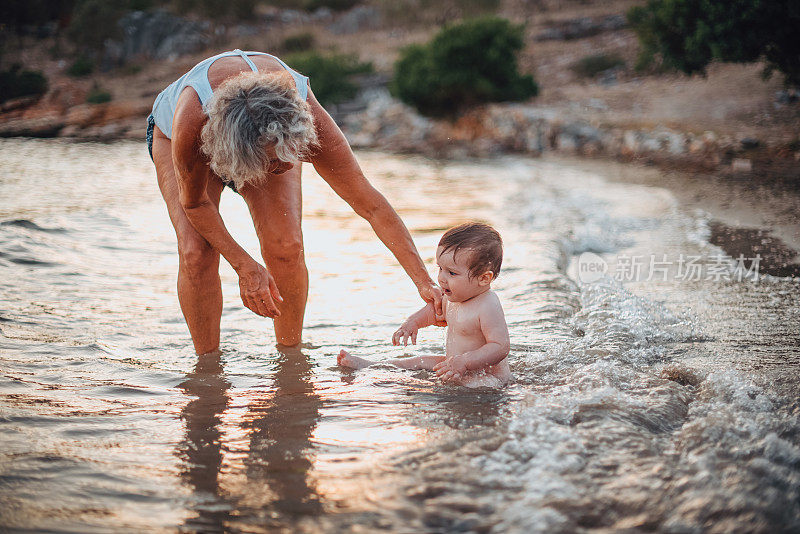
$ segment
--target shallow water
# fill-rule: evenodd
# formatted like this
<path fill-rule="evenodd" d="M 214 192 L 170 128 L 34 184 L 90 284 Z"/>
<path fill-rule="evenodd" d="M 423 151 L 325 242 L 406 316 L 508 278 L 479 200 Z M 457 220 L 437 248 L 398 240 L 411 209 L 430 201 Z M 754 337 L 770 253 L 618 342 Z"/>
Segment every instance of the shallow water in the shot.
<path fill-rule="evenodd" d="M 800 293 L 796 280 L 781 278 L 680 280 L 674 269 L 678 256 L 700 255 L 707 274 L 720 250 L 710 244 L 708 215 L 683 209 L 665 189 L 614 182 L 613 165 L 598 173 L 562 162 L 508 158 L 487 162 L 447 163 L 375 153 L 358 154 L 364 170 L 402 215 L 429 266 L 441 230 L 468 218 L 495 224 L 507 242 L 503 270 L 495 284 L 510 325 L 515 383 L 501 390 L 473 391 L 441 384 L 429 374 L 378 366 L 350 373 L 334 366 L 339 348 L 381 360 L 404 353 L 388 341 L 397 324 L 421 304 L 411 284 L 370 230 L 308 166 L 304 171 L 304 229 L 311 284 L 303 349 L 280 353 L 275 348 L 270 324 L 242 307 L 233 270 L 223 265 L 223 357 L 196 358 L 177 304 L 175 240 L 145 151 L 139 142 L 102 145 L 32 140 L 0 140 L 0 528 L 5 530 L 326 532 L 383 529 L 394 531 L 563 532 L 630 529 L 670 532 L 787 532 L 800 529 L 800 429 L 797 388 Z M 666 254 L 673 263 L 666 276 L 618 281 L 614 273 L 624 258 Z M 255 256 L 258 245 L 242 200 L 226 191 L 222 214 L 234 236 Z M 605 276 L 582 281 L 579 258 L 584 251 L 598 254 L 610 267 Z M 443 352 L 443 330 L 427 329 L 406 353 Z M 777 368 L 787 370 L 780 384 L 772 379 Z"/>

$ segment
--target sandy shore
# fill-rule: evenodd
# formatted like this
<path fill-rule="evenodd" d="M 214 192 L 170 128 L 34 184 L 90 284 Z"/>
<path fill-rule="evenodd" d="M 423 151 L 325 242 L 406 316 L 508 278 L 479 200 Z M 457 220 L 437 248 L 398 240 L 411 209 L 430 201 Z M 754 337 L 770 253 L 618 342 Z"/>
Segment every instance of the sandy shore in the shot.
<path fill-rule="evenodd" d="M 606 160 L 569 160 L 571 164 L 603 171 L 604 176 L 629 183 L 666 188 L 674 195 L 683 207 L 689 210 L 702 210 L 711 216 L 709 241 L 733 257 L 743 255 L 747 258 L 762 256 L 759 273 L 777 276 L 789 276 L 800 277 L 800 214 L 800 180 L 790 174 L 765 174 L 721 172 L 711 173 L 676 171 L 635 163 L 620 164 Z M 545 156 L 557 162 L 560 156 Z"/>

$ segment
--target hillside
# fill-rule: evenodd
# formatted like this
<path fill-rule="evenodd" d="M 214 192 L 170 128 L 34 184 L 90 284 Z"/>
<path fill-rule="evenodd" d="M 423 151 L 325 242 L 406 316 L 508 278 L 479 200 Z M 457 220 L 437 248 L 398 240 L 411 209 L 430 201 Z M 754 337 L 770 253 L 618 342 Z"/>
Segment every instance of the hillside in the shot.
<path fill-rule="evenodd" d="M 664 129 L 685 134 L 684 143 L 691 144 L 695 138 L 721 145 L 768 150 L 768 157 L 794 161 L 800 158 L 800 108 L 795 93 L 784 91 L 779 74 L 764 81 L 759 64 L 713 64 L 705 77 L 672 73 L 642 75 L 632 68 L 639 47 L 634 33 L 625 25 L 625 10 L 641 2 L 621 0 L 609 2 L 509 0 L 488 11 L 493 2 L 469 2 L 470 10 L 457 7 L 464 3 L 415 2 L 423 8 L 409 12 L 410 2 L 367 2 L 340 14 L 323 9 L 311 13 L 261 6 L 255 19 L 247 24 L 216 24 L 210 21 L 192 20 L 204 36 L 190 53 L 168 52 L 157 59 L 141 54 L 130 57 L 123 65 L 76 78 L 66 74 L 75 56 L 64 37 L 22 37 L 4 57 L 4 63 L 16 60 L 29 69 L 42 70 L 51 85 L 47 95 L 33 103 L 27 100 L 5 102 L 0 113 L 0 135 L 60 136 L 99 139 L 143 137 L 145 119 L 156 93 L 201 59 L 225 49 L 237 48 L 267 51 L 284 56 L 288 37 L 302 35 L 311 42 L 314 50 L 356 55 L 361 61 L 371 62 L 378 76 L 369 77 L 373 84 L 391 78 L 393 64 L 403 46 L 427 41 L 442 25 L 463 15 L 490 11 L 525 25 L 525 48 L 519 60 L 522 70 L 533 74 L 542 91 L 527 105 L 553 120 L 569 117 L 605 131 L 659 131 Z M 579 75 L 574 65 L 592 54 L 615 58 L 622 63 L 591 78 Z M 486 127 L 465 133 L 475 118 L 444 127 L 446 140 L 453 137 L 474 140 Z M 87 96 L 91 93 L 108 93 L 109 103 L 87 104 Z M 349 106 L 342 106 L 335 115 L 340 122 Z M 368 103 L 362 102 L 349 108 L 359 113 Z M 141 43 L 126 43 L 127 48 L 142 48 Z M 358 144 L 370 146 L 366 133 Z"/>

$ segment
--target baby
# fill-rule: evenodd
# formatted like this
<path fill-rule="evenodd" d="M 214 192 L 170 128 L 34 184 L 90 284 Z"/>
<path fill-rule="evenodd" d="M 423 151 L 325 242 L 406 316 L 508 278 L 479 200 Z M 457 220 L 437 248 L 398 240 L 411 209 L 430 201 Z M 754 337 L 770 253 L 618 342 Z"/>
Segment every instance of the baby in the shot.
<path fill-rule="evenodd" d="M 434 370 L 442 379 L 471 387 L 485 386 L 496 387 L 506 383 L 512 378 L 507 359 L 510 347 L 509 335 L 500 301 L 491 288 L 492 281 L 498 276 L 502 261 L 502 241 L 498 232 L 488 225 L 477 223 L 466 223 L 448 230 L 441 239 L 437 248 L 438 282 L 444 293 L 443 303 L 444 321 L 437 319 L 431 302 L 408 318 L 392 336 L 393 345 L 407 344 L 409 339 L 415 345 L 418 329 L 432 325 L 447 326 L 446 355 L 429 355 L 392 359 L 388 362 L 401 368 Z M 339 365 L 358 369 L 377 363 L 350 354 L 342 350 L 337 359 Z"/>

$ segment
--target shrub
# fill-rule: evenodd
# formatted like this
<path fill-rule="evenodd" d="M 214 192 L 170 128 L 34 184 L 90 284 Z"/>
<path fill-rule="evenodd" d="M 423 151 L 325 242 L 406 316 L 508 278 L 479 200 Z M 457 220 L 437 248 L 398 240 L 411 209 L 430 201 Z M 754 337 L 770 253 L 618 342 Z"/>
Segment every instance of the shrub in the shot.
<path fill-rule="evenodd" d="M 94 62 L 86 56 L 79 56 L 67 70 L 67 74 L 73 77 L 81 77 L 86 76 L 92 73 L 94 69 Z"/>
<path fill-rule="evenodd" d="M 314 52 L 303 52 L 305 53 L 290 54 L 285 59 L 290 66 L 310 78 L 312 87 L 315 95 L 322 105 L 334 104 L 355 97 L 358 88 L 351 81 L 352 75 L 372 72 L 372 63 L 361 63 L 355 56 L 339 54 L 324 55 Z"/>
<path fill-rule="evenodd" d="M 784 74 L 788 83 L 800 85 L 800 41 L 796 37 L 796 28 L 800 26 L 800 4 L 795 0 L 648 0 L 647 5 L 630 8 L 627 18 L 639 37 L 641 49 L 637 65 L 639 69 L 657 65 L 687 73 L 703 72 L 711 60 L 749 62 L 764 58 L 767 63 L 766 75 L 776 69 Z"/>
<path fill-rule="evenodd" d="M 98 104 L 110 102 L 112 98 L 111 94 L 107 91 L 99 87 L 95 86 L 87 95 L 86 102 L 92 104 Z"/>
<path fill-rule="evenodd" d="M 310 50 L 313 46 L 315 41 L 314 35 L 309 32 L 302 32 L 304 33 L 299 33 L 288 36 L 283 42 L 281 48 L 287 52 L 301 52 Z"/>
<path fill-rule="evenodd" d="M 517 64 L 517 54 L 523 47 L 523 28 L 501 18 L 485 17 L 445 27 L 429 43 L 422 45 L 413 45 L 402 50 L 400 59 L 396 62 L 391 91 L 402 100 L 427 115 L 446 115 L 475 104 L 496 101 L 522 100 L 538 94 L 538 87 L 532 76 L 519 74 Z"/>
<path fill-rule="evenodd" d="M 592 78 L 605 71 L 617 67 L 621 67 L 625 65 L 624 60 L 616 54 L 596 54 L 582 58 L 570 67 L 578 76 L 586 78 Z"/>
<path fill-rule="evenodd" d="M 10 99 L 25 96 L 34 96 L 44 94 L 47 90 L 47 81 L 45 77 L 41 72 L 22 70 L 20 64 L 15 64 L 9 69 L 4 71 L 0 71 L 0 103 Z"/>

